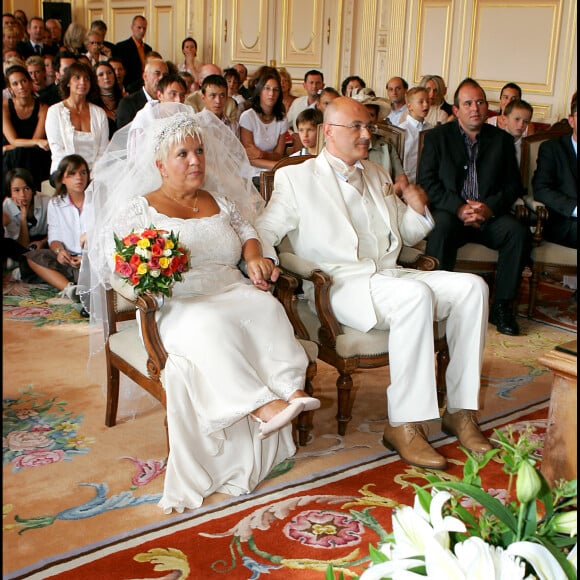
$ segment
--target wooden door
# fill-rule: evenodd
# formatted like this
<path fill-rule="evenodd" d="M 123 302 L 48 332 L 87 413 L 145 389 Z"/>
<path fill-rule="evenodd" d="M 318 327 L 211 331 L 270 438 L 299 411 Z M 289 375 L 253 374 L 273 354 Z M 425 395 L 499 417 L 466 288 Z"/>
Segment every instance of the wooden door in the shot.
<path fill-rule="evenodd" d="M 296 95 L 301 91 L 304 75 L 308 70 L 315 69 L 322 71 L 327 85 L 336 86 L 339 82 L 339 55 L 341 24 L 341 3 L 327 0 L 225 0 L 215 15 L 214 28 L 214 62 L 223 68 L 239 62 L 246 64 L 250 74 L 264 64 L 286 68 L 293 78 Z"/>

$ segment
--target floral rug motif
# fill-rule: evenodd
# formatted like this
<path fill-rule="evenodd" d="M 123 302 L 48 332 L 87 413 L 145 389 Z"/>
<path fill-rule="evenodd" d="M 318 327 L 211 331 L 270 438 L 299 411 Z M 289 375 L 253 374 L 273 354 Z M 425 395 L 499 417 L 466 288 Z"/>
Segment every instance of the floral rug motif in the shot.
<path fill-rule="evenodd" d="M 54 397 L 48 398 L 41 393 L 35 393 L 31 385 L 24 390 L 19 398 L 3 398 L 3 465 L 11 463 L 13 472 L 17 472 L 24 468 L 36 468 L 66 460 L 71 461 L 75 455 L 88 453 L 95 439 L 79 434 L 83 416 L 66 411 L 67 402 L 58 400 Z"/>
<path fill-rule="evenodd" d="M 42 284 L 29 284 L 18 282 L 5 282 L 3 290 L 3 310 L 6 311 L 5 317 L 10 320 L 32 322 L 36 328 L 51 324 L 56 325 L 67 323 L 83 323 L 88 322 L 86 318 L 81 317 L 80 313 L 82 306 L 77 303 L 62 303 L 58 297 L 58 290 L 48 285 Z"/>
<path fill-rule="evenodd" d="M 313 580 L 323 579 L 329 565 L 346 579 L 358 577 L 370 564 L 369 545 L 384 541 L 392 530 L 391 515 L 394 508 L 409 503 L 414 491 L 414 485 L 425 485 L 429 479 L 431 471 L 406 465 L 399 461 L 380 461 L 365 470 L 346 472 L 320 486 L 229 515 L 218 514 L 201 525 L 161 529 L 155 534 L 146 536 L 141 544 L 124 546 L 121 542 L 113 550 L 91 562 L 87 561 L 55 576 L 62 580 L 71 580 L 82 577 L 105 577 L 122 579 L 149 578 L 159 571 L 167 573 L 160 578 L 183 579 L 192 578 L 240 580 L 284 580 L 290 578 Z M 481 473 L 484 488 L 502 503 L 509 502 L 508 477 L 502 470 L 502 460 L 496 456 Z M 539 458 L 546 432 L 545 407 L 498 429 L 503 433 L 516 433 L 532 429 L 540 443 Z M 436 472 L 450 482 L 460 481 L 466 458 L 454 442 L 441 448 L 451 465 L 447 472 Z M 471 507 L 467 498 L 462 504 L 465 509 Z"/>

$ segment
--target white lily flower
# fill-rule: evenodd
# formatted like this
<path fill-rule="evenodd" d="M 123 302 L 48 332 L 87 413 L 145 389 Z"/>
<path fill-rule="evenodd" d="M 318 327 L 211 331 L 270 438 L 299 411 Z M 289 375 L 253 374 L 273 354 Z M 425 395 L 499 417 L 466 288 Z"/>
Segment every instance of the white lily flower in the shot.
<path fill-rule="evenodd" d="M 396 544 L 389 550 L 393 558 L 400 559 L 412 557 L 425 554 L 425 544 L 428 538 L 435 538 L 445 550 L 450 546 L 449 532 L 458 532 L 463 533 L 467 531 L 464 523 L 457 518 L 442 515 L 443 506 L 452 497 L 447 491 L 440 491 L 432 498 L 430 506 L 429 520 L 425 518 L 426 513 L 416 498 L 413 509 L 407 506 L 397 509 L 393 516 L 393 530 Z"/>
<path fill-rule="evenodd" d="M 577 570 L 577 543 L 570 552 L 567 558 L 573 565 L 576 570 Z"/>
<path fill-rule="evenodd" d="M 420 556 L 425 554 L 425 543 L 427 539 L 432 537 L 434 533 L 432 526 L 419 515 L 409 506 L 404 506 L 395 511 L 392 518 L 393 530 L 395 540 L 395 544 L 392 550 L 392 556 L 398 560 Z"/>
<path fill-rule="evenodd" d="M 443 508 L 444 504 L 453 496 L 446 491 L 440 491 L 432 498 L 430 509 L 430 517 L 431 523 L 436 533 L 443 531 L 448 532 L 455 532 L 466 533 L 467 530 L 465 524 L 460 519 L 450 516 L 442 517 Z"/>
<path fill-rule="evenodd" d="M 507 553 L 524 559 L 533 567 L 538 580 L 566 580 L 566 575 L 554 556 L 542 545 L 531 542 L 523 541 L 510 544 L 506 550 Z"/>
<path fill-rule="evenodd" d="M 423 565 L 422 560 L 410 559 L 404 559 L 400 560 L 395 560 L 378 564 L 375 564 L 364 571 L 359 580 L 381 580 L 384 578 L 399 578 L 396 573 L 401 573 L 411 568 Z M 417 574 L 411 573 L 413 578 L 423 578 L 425 577 Z"/>

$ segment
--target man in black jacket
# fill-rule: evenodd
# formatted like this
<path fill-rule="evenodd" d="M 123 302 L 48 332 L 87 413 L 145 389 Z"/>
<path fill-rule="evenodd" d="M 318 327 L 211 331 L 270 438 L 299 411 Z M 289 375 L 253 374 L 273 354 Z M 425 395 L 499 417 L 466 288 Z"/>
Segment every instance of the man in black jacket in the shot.
<path fill-rule="evenodd" d="M 27 30 L 29 36 L 29 40 L 23 40 L 18 43 L 16 49 L 21 56 L 25 60 L 31 56 L 36 55 L 43 56 L 47 54 L 55 54 L 56 50 L 50 45 L 46 45 L 43 43 L 45 31 L 44 21 L 39 17 L 32 17 L 28 23 Z"/>
<path fill-rule="evenodd" d="M 578 203 L 577 126 L 577 101 L 574 97 L 571 106 L 571 111 L 568 120 L 572 128 L 572 134 L 545 141 L 540 145 L 536 170 L 534 174 L 532 183 L 534 199 L 545 204 L 549 211 L 549 216 L 543 231 L 543 235 L 546 240 L 573 248 L 577 248 L 577 207 Z"/>
<path fill-rule="evenodd" d="M 148 61 L 143 74 L 144 86 L 120 100 L 116 117 L 118 129 L 132 122 L 138 111 L 144 107 L 147 102 L 152 100 L 157 99 L 157 85 L 162 76 L 168 73 L 168 67 L 165 61 L 158 59 L 154 59 Z"/>
<path fill-rule="evenodd" d="M 126 74 L 124 82 L 126 90 L 131 84 L 139 79 L 143 73 L 145 66 L 145 55 L 152 50 L 151 46 L 145 43 L 144 39 L 147 29 L 147 20 L 142 16 L 139 15 L 134 17 L 131 26 L 132 36 L 126 40 L 118 42 L 113 49 L 113 56 L 121 59 L 126 70 Z"/>
<path fill-rule="evenodd" d="M 53 60 L 53 68 L 55 72 L 55 82 L 47 86 L 39 92 L 39 99 L 50 106 L 61 101 L 62 97 L 59 88 L 59 83 L 67 69 L 71 64 L 77 61 L 77 57 L 74 53 L 62 51 L 56 54 Z"/>
<path fill-rule="evenodd" d="M 485 123 L 488 107 L 485 92 L 475 80 L 467 77 L 455 91 L 453 112 L 458 120 L 441 125 L 426 133 L 417 180 L 427 193 L 436 226 L 427 237 L 426 253 L 439 259 L 439 269 L 454 270 L 458 248 L 469 242 L 479 243 L 499 251 L 497 269 L 495 298 L 489 318 L 501 334 L 519 335 L 519 328 L 514 316 L 513 303 L 519 289 L 522 271 L 529 257 L 530 247 L 530 231 L 512 215 L 511 209 L 516 199 L 522 195 L 522 188 L 513 139 L 508 133 Z"/>

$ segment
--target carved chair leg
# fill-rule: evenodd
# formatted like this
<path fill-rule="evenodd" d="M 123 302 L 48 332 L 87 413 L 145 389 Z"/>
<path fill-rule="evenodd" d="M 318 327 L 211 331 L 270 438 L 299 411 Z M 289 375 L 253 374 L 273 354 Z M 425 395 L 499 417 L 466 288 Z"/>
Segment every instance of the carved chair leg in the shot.
<path fill-rule="evenodd" d="M 306 446 L 308 443 L 311 431 L 313 427 L 313 421 L 314 411 L 304 411 L 298 415 L 296 422 L 295 429 L 296 434 L 295 438 L 295 442 L 300 446 Z"/>
<path fill-rule="evenodd" d="M 540 273 L 536 268 L 533 268 L 532 273 L 530 280 L 529 300 L 528 311 L 528 318 L 532 317 L 534 311 L 537 298 L 538 285 L 539 281 Z"/>
<path fill-rule="evenodd" d="M 338 435 L 345 436 L 347 424 L 352 420 L 351 410 L 352 405 L 351 398 L 351 394 L 353 383 L 350 373 L 340 373 L 336 383 L 337 387 L 338 406 L 336 418 L 338 425 Z"/>
<path fill-rule="evenodd" d="M 117 368 L 111 367 L 107 382 L 107 391 L 106 414 L 105 423 L 107 427 L 112 427 L 116 425 L 116 420 L 117 416 L 119 395 L 120 373 Z"/>
<path fill-rule="evenodd" d="M 441 348 L 437 353 L 436 357 L 437 363 L 436 379 L 438 404 L 440 410 L 443 410 L 446 403 L 446 371 L 450 361 L 448 348 Z"/>
<path fill-rule="evenodd" d="M 314 411 L 304 411 L 298 416 L 294 426 L 293 433 L 295 443 L 300 446 L 306 446 L 309 441 L 310 433 L 313 428 L 313 423 Z M 311 380 L 315 377 L 317 369 L 316 362 L 311 362 L 307 367 L 305 384 L 304 389 L 307 395 L 312 396 L 314 391 Z"/>

